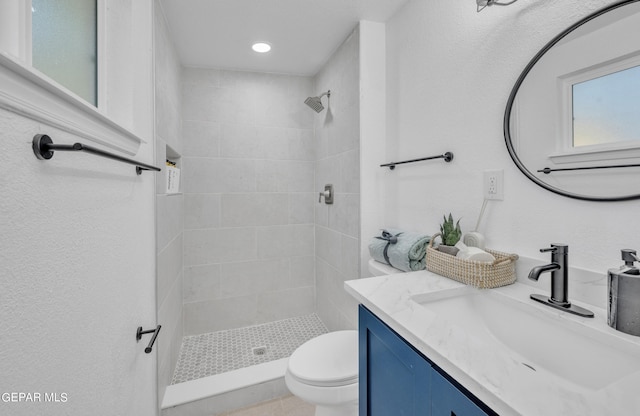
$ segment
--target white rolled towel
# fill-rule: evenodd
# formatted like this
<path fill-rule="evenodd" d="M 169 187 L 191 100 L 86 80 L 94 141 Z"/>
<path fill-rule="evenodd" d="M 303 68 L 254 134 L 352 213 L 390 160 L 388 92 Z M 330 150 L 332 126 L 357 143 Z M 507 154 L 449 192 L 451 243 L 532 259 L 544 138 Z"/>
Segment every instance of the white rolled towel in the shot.
<path fill-rule="evenodd" d="M 459 242 L 455 245 L 459 250 L 456 257 L 461 259 L 482 262 L 492 263 L 495 261 L 495 257 L 491 254 L 477 247 L 467 247 L 463 242 Z"/>

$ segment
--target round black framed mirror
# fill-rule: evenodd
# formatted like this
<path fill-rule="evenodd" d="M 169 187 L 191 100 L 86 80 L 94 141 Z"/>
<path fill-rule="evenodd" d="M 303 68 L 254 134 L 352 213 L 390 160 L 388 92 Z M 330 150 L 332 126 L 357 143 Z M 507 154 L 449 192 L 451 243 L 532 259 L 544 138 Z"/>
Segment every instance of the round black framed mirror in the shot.
<path fill-rule="evenodd" d="M 605 7 L 582 19 L 555 37 L 538 52 L 522 71 L 511 92 L 506 107 L 503 126 L 506 145 L 512 160 L 525 176 L 538 185 L 557 194 L 576 199 L 594 201 L 619 201 L 640 199 L 640 0 L 624 0 Z"/>

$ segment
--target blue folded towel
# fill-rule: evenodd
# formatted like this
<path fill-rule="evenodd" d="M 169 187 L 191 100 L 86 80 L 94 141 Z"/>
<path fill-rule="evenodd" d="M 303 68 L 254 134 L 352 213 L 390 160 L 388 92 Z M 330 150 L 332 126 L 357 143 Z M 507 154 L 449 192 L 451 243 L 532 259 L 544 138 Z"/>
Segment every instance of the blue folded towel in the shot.
<path fill-rule="evenodd" d="M 381 235 L 372 239 L 369 245 L 369 252 L 372 258 L 382 263 L 388 264 L 395 268 L 405 271 L 415 271 L 425 269 L 426 249 L 430 239 L 428 235 L 394 229 L 382 230 Z"/>

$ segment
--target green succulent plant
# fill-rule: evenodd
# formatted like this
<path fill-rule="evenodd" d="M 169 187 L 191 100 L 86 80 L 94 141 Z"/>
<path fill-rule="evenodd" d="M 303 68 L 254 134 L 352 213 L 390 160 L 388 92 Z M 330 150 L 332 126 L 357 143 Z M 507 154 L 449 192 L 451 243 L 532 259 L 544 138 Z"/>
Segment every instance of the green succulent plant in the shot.
<path fill-rule="evenodd" d="M 441 225 L 440 228 L 442 239 L 444 245 L 453 246 L 460 240 L 462 233 L 459 223 L 460 220 L 457 221 L 454 227 L 454 220 L 450 212 L 448 219 L 445 215 L 444 217 L 444 221 Z"/>

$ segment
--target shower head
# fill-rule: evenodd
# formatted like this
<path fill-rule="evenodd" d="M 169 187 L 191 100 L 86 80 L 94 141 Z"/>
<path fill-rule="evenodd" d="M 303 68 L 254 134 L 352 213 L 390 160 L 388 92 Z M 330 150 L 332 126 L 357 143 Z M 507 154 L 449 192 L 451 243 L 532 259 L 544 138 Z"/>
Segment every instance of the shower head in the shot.
<path fill-rule="evenodd" d="M 322 103 L 321 98 L 326 95 L 326 96 L 330 97 L 330 89 L 326 92 L 321 94 L 321 95 L 313 97 L 309 97 L 305 100 L 305 104 L 309 106 L 311 108 L 318 113 L 320 113 L 324 108 L 324 107 Z"/>

